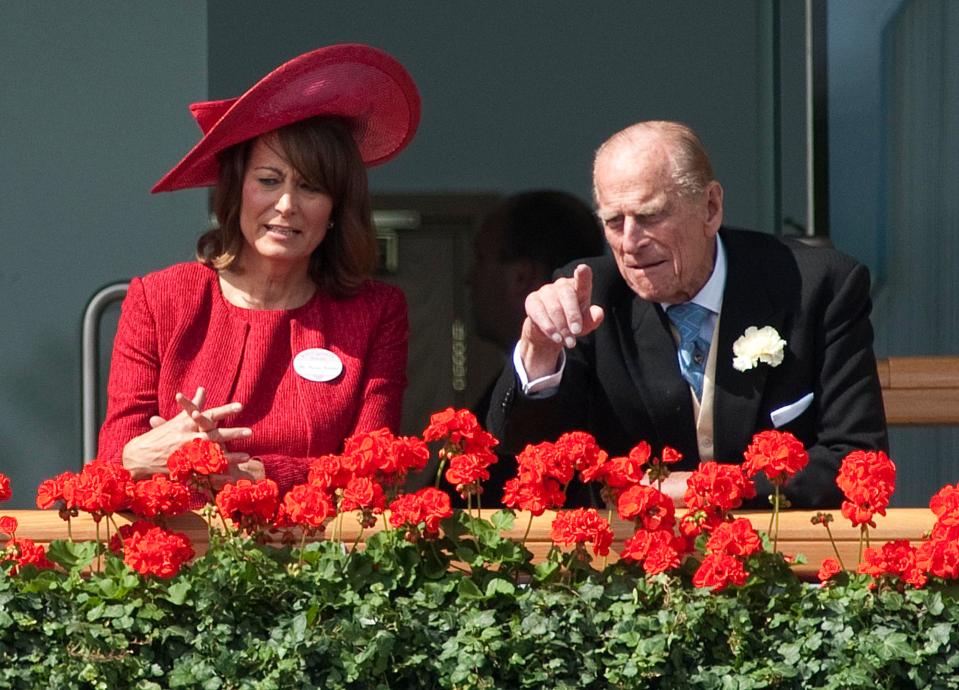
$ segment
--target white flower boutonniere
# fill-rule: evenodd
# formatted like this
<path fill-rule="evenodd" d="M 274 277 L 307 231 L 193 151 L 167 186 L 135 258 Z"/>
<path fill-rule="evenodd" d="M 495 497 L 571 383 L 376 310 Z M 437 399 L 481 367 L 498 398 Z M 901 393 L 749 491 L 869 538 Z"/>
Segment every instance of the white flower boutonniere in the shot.
<path fill-rule="evenodd" d="M 766 326 L 759 328 L 751 326 L 733 343 L 733 351 L 734 355 L 733 364 L 734 369 L 743 372 L 753 368 L 760 362 L 776 367 L 782 363 L 784 356 L 784 349 L 787 343 L 772 326 Z"/>

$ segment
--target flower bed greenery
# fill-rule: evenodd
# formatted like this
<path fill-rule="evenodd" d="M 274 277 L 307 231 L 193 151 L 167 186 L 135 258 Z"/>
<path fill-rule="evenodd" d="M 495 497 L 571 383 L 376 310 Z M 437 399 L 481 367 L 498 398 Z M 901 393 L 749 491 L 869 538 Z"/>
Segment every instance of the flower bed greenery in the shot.
<path fill-rule="evenodd" d="M 430 454 L 425 442 L 379 430 L 348 439 L 343 454 L 314 460 L 307 481 L 281 496 L 272 480 L 239 481 L 214 490 L 214 479 L 228 469 L 221 447 L 194 440 L 170 456 L 169 475 L 134 482 L 126 470 L 100 461 L 42 483 L 37 493 L 38 508 L 57 506 L 67 523 L 82 510 L 104 527 L 104 542 L 55 541 L 46 548 L 18 535 L 15 518 L 0 516 L 0 688 L 450 688 L 705 688 L 725 690 L 756 688 L 959 688 L 959 486 L 945 486 L 929 503 L 937 524 L 919 547 L 902 540 L 869 549 L 868 530 L 876 513 L 883 515 L 894 485 L 895 465 L 881 452 L 854 451 L 844 460 L 837 480 L 846 497 L 841 514 L 862 530 L 859 564 L 825 558 L 820 569 L 821 587 L 801 583 L 776 547 L 780 488 L 809 461 L 800 443 L 786 433 L 758 433 L 741 466 L 705 462 L 687 479 L 684 516 L 659 489 L 679 455 L 665 447 L 656 458 L 642 442 L 627 457 L 610 458 L 580 431 L 522 451 L 517 478 L 507 483 L 503 503 L 525 512 L 452 511 L 448 494 L 431 487 L 406 495 L 401 489 L 408 472 L 421 470 Z M 440 473 L 473 505 L 496 444 L 467 413 L 448 410 L 435 415 L 423 439 L 442 442 Z M 572 477 L 599 483 L 605 500 L 637 528 L 607 566 L 613 535 L 608 520 L 593 508 L 559 512 L 550 526 L 551 550 L 541 562 L 514 535 L 547 509 L 560 507 Z M 206 491 L 209 550 L 197 559 L 187 536 L 168 529 L 166 519 L 188 509 L 193 489 Z M 771 538 L 731 513 L 756 492 L 750 478 L 762 471 L 774 485 Z M 361 543 L 343 541 L 343 514 L 356 512 L 363 527 L 382 526 Z M 118 528 L 113 514 L 129 510 L 146 519 Z M 11 497 L 9 480 L 0 473 L 0 502 Z M 813 518 L 828 532 L 831 514 Z"/>
<path fill-rule="evenodd" d="M 334 541 L 310 543 L 303 550 L 258 546 L 244 536 L 215 537 L 210 551 L 171 579 L 141 578 L 114 555 L 107 556 L 102 572 L 84 576 L 81 571 L 94 557 L 93 544 L 56 543 L 47 553 L 65 572 L 24 567 L 17 577 L 0 577 L 0 688 L 559 688 L 954 688 L 959 686 L 959 608 L 953 591 L 940 587 L 904 589 L 889 581 L 873 589 L 869 575 L 841 575 L 822 588 L 798 583 L 780 556 L 763 551 L 748 559 L 749 583 L 717 593 L 690 586 L 691 569 L 646 578 L 635 565 L 615 564 L 598 573 L 575 559 L 571 570 L 559 567 L 557 558 L 532 567 L 526 548 L 500 537 L 496 526 L 461 513 L 443 522 L 444 538 L 411 544 L 395 531 L 375 533 L 362 550 L 350 551 Z M 477 566 L 470 574 L 451 567 L 450 553 Z M 492 521 L 507 528 L 513 516 L 501 512 Z"/>

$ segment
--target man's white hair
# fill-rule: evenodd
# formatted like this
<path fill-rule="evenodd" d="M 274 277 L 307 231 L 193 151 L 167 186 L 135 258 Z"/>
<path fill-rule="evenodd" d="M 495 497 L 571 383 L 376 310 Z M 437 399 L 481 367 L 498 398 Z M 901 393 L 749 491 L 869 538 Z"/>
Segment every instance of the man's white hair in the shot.
<path fill-rule="evenodd" d="M 637 123 L 618 132 L 612 136 L 597 149 L 594 159 L 594 172 L 596 164 L 605 153 L 622 145 L 636 143 L 640 136 L 659 134 L 666 144 L 671 164 L 673 181 L 681 196 L 694 197 L 702 195 L 710 182 L 714 180 L 714 173 L 707 153 L 698 135 L 688 126 L 679 122 L 654 120 Z M 594 187 L 594 199 L 597 193 Z"/>

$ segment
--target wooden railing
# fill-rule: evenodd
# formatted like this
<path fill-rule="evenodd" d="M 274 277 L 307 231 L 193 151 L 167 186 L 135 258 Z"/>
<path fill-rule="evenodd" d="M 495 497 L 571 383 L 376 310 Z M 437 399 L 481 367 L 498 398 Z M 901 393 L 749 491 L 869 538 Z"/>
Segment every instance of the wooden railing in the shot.
<path fill-rule="evenodd" d="M 889 425 L 959 425 L 959 357 L 891 357 L 877 362 L 887 420 Z"/>
<path fill-rule="evenodd" d="M 835 555 L 824 527 L 810 524 L 814 511 L 787 511 L 780 515 L 778 548 L 787 555 L 803 554 L 808 562 L 794 566 L 797 574 L 807 579 L 813 578 L 822 560 Z M 876 516 L 877 529 L 870 530 L 871 543 L 876 546 L 890 540 L 905 539 L 917 544 L 934 523 L 934 516 L 928 509 L 890 509 L 886 517 Z M 19 523 L 18 535 L 43 543 L 67 537 L 67 524 L 58 517 L 57 511 L 0 511 L 16 518 Z M 860 530 L 850 526 L 836 510 L 830 527 L 845 565 L 854 568 L 858 558 Z M 191 539 L 198 554 L 205 553 L 208 543 L 208 530 L 204 519 L 196 512 L 170 519 L 169 528 L 185 533 Z M 537 560 L 543 560 L 551 545 L 550 528 L 555 513 L 548 512 L 533 520 L 526 543 Z M 86 514 L 72 520 L 72 534 L 75 541 L 96 539 L 96 527 L 92 519 Z M 612 525 L 615 537 L 610 561 L 615 560 L 615 554 L 634 530 L 633 525 L 614 517 Z M 350 545 L 361 536 L 359 524 L 352 515 L 346 515 L 342 530 L 342 540 Z M 749 519 L 756 529 L 766 531 L 769 527 L 770 513 L 744 511 L 736 514 Z M 528 514 L 519 513 L 516 518 L 514 528 L 507 534 L 515 540 L 522 540 L 528 521 Z M 133 517 L 117 515 L 115 520 L 120 525 L 129 523 Z M 380 524 L 362 532 L 366 536 L 382 528 L 382 518 Z M 100 539 L 105 538 L 105 527 L 101 527 Z M 484 516 L 488 517 L 493 511 L 484 510 Z"/>

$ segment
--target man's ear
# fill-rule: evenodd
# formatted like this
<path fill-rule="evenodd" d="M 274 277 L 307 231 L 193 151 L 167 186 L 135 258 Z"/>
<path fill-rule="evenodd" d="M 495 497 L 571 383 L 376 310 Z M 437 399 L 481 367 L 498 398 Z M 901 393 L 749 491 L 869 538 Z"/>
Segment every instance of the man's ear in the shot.
<path fill-rule="evenodd" d="M 723 216 L 723 204 L 724 192 L 721 185 L 718 181 L 714 180 L 708 183 L 706 190 L 706 220 L 705 224 L 706 234 L 709 237 L 714 237 L 722 224 Z"/>

